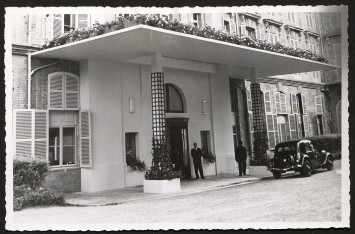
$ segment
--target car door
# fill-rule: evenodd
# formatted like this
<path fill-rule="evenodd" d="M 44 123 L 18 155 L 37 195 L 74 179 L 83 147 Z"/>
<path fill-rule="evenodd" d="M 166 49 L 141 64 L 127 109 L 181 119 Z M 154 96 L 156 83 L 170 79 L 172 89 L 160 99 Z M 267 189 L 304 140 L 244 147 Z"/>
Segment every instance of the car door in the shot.
<path fill-rule="evenodd" d="M 316 168 L 318 165 L 318 159 L 317 155 L 314 151 L 313 149 L 312 151 L 313 145 L 311 148 L 311 144 L 309 142 L 305 142 L 307 143 L 303 143 L 305 144 L 305 148 L 308 156 L 309 156 L 311 164 L 312 169 L 313 168 Z"/>

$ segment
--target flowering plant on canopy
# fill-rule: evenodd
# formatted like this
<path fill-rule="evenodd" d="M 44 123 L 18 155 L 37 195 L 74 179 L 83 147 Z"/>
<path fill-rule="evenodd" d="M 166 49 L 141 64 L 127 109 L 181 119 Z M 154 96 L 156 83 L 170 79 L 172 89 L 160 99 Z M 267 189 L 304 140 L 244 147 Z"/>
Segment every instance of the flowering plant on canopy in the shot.
<path fill-rule="evenodd" d="M 265 40 L 254 39 L 247 36 L 244 36 L 233 33 L 229 33 L 214 29 L 209 26 L 199 28 L 192 24 L 184 24 L 176 20 L 172 20 L 156 15 L 143 15 L 139 14 L 137 15 L 132 15 L 126 18 L 122 17 L 119 17 L 115 20 L 101 24 L 97 22 L 91 27 L 86 29 L 76 30 L 55 38 L 51 41 L 47 42 L 42 48 L 42 49 L 54 47 L 75 41 L 117 30 L 138 24 L 142 24 L 154 27 L 162 28 L 168 30 L 197 36 L 236 44 L 260 49 L 284 54 L 307 59 L 327 63 L 328 61 L 325 57 L 308 50 L 295 49 L 278 43 L 273 44 Z M 82 36 L 75 36 L 80 35 Z"/>

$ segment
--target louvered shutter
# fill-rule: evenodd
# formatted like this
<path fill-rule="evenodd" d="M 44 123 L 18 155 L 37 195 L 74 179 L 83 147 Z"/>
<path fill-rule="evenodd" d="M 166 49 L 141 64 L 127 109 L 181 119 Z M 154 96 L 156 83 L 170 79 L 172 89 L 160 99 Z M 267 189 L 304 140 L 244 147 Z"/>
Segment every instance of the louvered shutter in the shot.
<path fill-rule="evenodd" d="M 63 73 L 57 72 L 55 73 L 49 74 L 48 79 L 49 94 L 48 95 L 48 108 L 51 109 L 59 109 L 59 110 L 63 109 L 64 105 L 63 106 L 64 100 L 64 92 L 63 88 L 64 84 Z"/>
<path fill-rule="evenodd" d="M 48 146 L 48 112 L 45 110 L 37 110 L 29 109 L 27 110 L 14 110 L 15 136 L 15 155 L 29 156 L 33 158 L 46 159 Z"/>
<path fill-rule="evenodd" d="M 34 145 L 34 153 L 36 158 L 40 158 L 41 159 L 46 160 L 48 153 L 48 128 L 49 130 L 48 123 L 48 111 L 44 110 L 35 110 L 34 113 L 35 118 L 34 127 L 35 134 Z"/>
<path fill-rule="evenodd" d="M 78 26 L 76 26 L 80 29 L 83 28 L 87 28 L 89 25 L 89 15 L 87 14 L 78 14 Z"/>
<path fill-rule="evenodd" d="M 246 32 L 246 26 L 245 25 L 241 25 L 241 35 L 243 35 L 243 36 L 247 35 Z"/>
<path fill-rule="evenodd" d="M 298 133 L 297 137 L 300 138 L 303 136 L 302 131 L 303 133 L 302 126 L 302 118 L 300 114 L 296 114 L 296 118 L 297 124 L 296 122 L 297 126 L 297 135 Z"/>
<path fill-rule="evenodd" d="M 234 22 L 230 21 L 230 32 L 232 33 L 236 33 L 236 24 Z"/>
<path fill-rule="evenodd" d="M 309 119 L 307 115 L 303 115 L 303 120 L 305 135 L 305 137 L 308 137 L 309 135 Z"/>
<path fill-rule="evenodd" d="M 322 97 L 320 96 L 316 96 L 315 98 L 316 114 L 318 115 L 322 115 L 323 113 Z"/>
<path fill-rule="evenodd" d="M 281 112 L 279 112 L 284 114 L 287 113 L 286 99 L 286 95 L 284 94 L 280 94 L 280 108 Z"/>
<path fill-rule="evenodd" d="M 53 37 L 57 37 L 63 34 L 64 33 L 64 29 L 63 14 L 53 14 Z"/>
<path fill-rule="evenodd" d="M 247 105 L 248 111 L 252 111 L 252 106 L 251 93 L 249 89 L 246 89 L 247 99 Z"/>
<path fill-rule="evenodd" d="M 328 115 L 324 114 L 323 116 L 322 114 L 322 119 L 323 133 L 326 134 L 328 133 L 328 123 L 327 119 Z"/>
<path fill-rule="evenodd" d="M 267 115 L 266 116 L 267 128 L 269 143 L 269 148 L 272 149 L 276 146 L 275 145 L 279 142 L 279 137 L 277 123 L 277 115 L 273 114 L 269 114 Z"/>
<path fill-rule="evenodd" d="M 65 88 L 65 108 L 68 109 L 78 109 L 79 107 L 79 78 L 73 74 L 67 73 L 65 75 L 66 78 L 65 81 L 66 90 Z"/>
<path fill-rule="evenodd" d="M 270 91 L 265 91 L 264 95 L 265 111 L 265 112 L 269 113 L 272 112 L 271 102 L 271 98 Z"/>
<path fill-rule="evenodd" d="M 296 123 L 297 125 L 296 115 L 292 114 L 290 114 L 289 116 L 288 114 L 289 125 L 290 135 L 291 139 L 296 139 L 297 137 L 297 132 Z"/>
<path fill-rule="evenodd" d="M 276 93 L 275 96 L 275 101 L 276 109 L 277 113 L 281 113 L 281 106 L 280 97 L 280 93 Z"/>
<path fill-rule="evenodd" d="M 301 94 L 302 109 L 302 114 L 306 114 L 307 112 L 306 103 L 306 99 L 305 95 Z"/>
<path fill-rule="evenodd" d="M 15 139 L 15 155 L 28 156 L 32 157 L 33 154 L 32 149 L 33 134 L 32 131 L 33 131 L 32 126 L 32 119 L 33 117 L 32 110 L 14 110 L 14 123 L 15 129 L 14 133 Z"/>
<path fill-rule="evenodd" d="M 298 109 L 298 105 L 297 98 L 295 94 L 291 94 L 291 99 L 292 113 L 297 114 L 295 113 L 299 113 Z"/>
<path fill-rule="evenodd" d="M 90 111 L 88 110 L 83 110 L 81 111 L 80 112 L 80 166 L 83 167 L 91 167 L 92 165 L 91 144 L 91 132 L 90 115 Z"/>

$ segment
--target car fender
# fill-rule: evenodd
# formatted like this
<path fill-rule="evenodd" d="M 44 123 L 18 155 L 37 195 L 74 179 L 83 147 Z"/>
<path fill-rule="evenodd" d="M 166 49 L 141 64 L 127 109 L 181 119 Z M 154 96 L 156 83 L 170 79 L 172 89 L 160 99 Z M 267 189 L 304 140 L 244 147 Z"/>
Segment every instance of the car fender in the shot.
<path fill-rule="evenodd" d="M 331 153 L 327 152 L 326 155 L 325 159 L 324 164 L 326 164 L 329 158 L 333 159 L 333 155 L 332 157 Z"/>

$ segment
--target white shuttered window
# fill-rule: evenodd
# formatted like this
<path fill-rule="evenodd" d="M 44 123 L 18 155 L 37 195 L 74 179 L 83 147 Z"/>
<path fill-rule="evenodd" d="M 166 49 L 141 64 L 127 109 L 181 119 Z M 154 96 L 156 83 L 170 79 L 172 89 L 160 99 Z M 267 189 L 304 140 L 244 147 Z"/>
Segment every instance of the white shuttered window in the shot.
<path fill-rule="evenodd" d="M 79 77 L 73 74 L 65 72 L 56 72 L 48 75 L 48 109 L 53 110 L 78 110 L 80 105 L 79 104 Z"/>
<path fill-rule="evenodd" d="M 318 115 L 322 115 L 324 113 L 323 110 L 323 106 L 322 97 L 323 96 L 319 95 L 315 97 L 315 101 L 316 113 Z"/>
<path fill-rule="evenodd" d="M 309 135 L 309 120 L 307 115 L 303 115 L 303 121 L 304 129 L 305 137 L 308 137 Z"/>
<path fill-rule="evenodd" d="M 29 156 L 33 158 L 46 159 L 48 144 L 48 111 L 46 110 L 20 109 L 22 110 L 14 110 L 14 123 L 15 151 L 15 155 Z"/>
<path fill-rule="evenodd" d="M 91 130 L 90 111 L 88 110 L 84 110 L 80 111 L 80 166 L 83 167 L 91 167 L 92 165 L 91 143 Z"/>
<path fill-rule="evenodd" d="M 277 119 L 277 115 L 275 114 L 268 114 L 266 115 L 267 123 L 267 128 L 269 143 L 269 147 L 270 149 L 274 149 L 275 145 L 279 142 L 279 136 Z"/>
<path fill-rule="evenodd" d="M 298 137 L 297 132 L 297 122 L 296 115 L 294 114 L 289 114 L 288 117 L 289 124 L 290 138 L 292 139 L 296 139 Z"/>
<path fill-rule="evenodd" d="M 299 113 L 299 107 L 298 100 L 296 94 L 291 94 L 291 101 L 292 113 L 295 114 Z"/>

